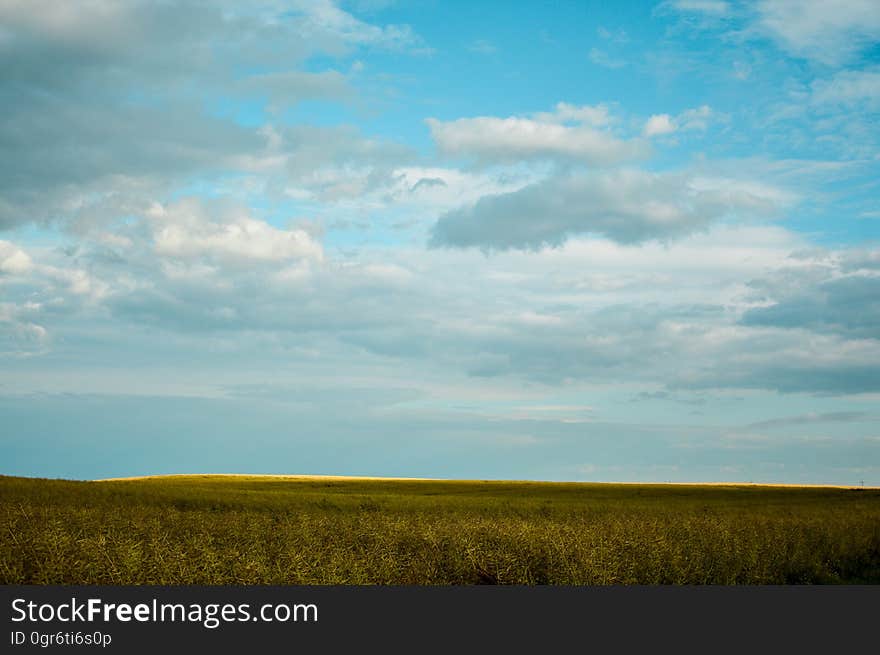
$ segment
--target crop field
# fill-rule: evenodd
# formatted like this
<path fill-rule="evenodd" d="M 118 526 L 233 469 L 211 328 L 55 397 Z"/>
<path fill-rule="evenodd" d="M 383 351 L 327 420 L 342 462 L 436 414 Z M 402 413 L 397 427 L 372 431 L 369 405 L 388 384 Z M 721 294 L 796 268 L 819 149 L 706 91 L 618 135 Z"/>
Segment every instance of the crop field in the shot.
<path fill-rule="evenodd" d="M 880 583 L 880 490 L 790 487 L 639 485 L 559 483 L 293 478 L 248 476 L 174 476 L 114 481 L 86 482 L 0 477 L 0 581 L 4 584 L 528 584 L 606 585 L 611 584 L 769 584 Z"/>

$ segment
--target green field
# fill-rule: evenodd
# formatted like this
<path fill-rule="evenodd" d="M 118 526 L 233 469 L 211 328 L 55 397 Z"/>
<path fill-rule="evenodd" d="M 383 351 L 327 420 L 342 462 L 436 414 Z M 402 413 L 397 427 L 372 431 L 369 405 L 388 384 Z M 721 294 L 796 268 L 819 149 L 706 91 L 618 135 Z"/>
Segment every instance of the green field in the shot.
<path fill-rule="evenodd" d="M 733 486 L 621 485 L 612 484 L 308 479 L 202 476 L 178 476 L 124 481 L 86 482 L 0 477 L 0 583 L 9 584 L 602 584 L 759 584 L 880 583 L 880 490 Z"/>

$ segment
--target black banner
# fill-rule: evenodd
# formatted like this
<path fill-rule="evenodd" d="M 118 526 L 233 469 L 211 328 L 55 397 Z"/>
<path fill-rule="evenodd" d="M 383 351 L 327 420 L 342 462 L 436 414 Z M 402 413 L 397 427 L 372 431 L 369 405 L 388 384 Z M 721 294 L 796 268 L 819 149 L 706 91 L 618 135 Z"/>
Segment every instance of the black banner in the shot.
<path fill-rule="evenodd" d="M 449 650 L 453 652 L 562 652 L 629 652 L 658 649 L 691 652 L 734 648 L 757 652 L 827 649 L 830 653 L 852 648 L 874 648 L 880 586 L 866 587 L 362 587 L 123 587 L 1 586 L 5 628 L 3 652 L 70 651 L 150 653 L 333 652 L 354 648 L 383 653 Z"/>

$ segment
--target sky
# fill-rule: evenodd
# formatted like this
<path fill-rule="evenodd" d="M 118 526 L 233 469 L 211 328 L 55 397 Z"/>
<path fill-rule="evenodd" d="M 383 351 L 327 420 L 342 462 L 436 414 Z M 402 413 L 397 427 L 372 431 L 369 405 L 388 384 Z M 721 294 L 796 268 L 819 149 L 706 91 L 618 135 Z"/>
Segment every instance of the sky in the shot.
<path fill-rule="evenodd" d="M 875 0 L 671 0 L 663 2 L 237 1 L 0 0 L 0 474 L 83 479 L 165 473 L 266 473 L 601 481 L 727 481 L 880 485 L 880 12 Z"/>

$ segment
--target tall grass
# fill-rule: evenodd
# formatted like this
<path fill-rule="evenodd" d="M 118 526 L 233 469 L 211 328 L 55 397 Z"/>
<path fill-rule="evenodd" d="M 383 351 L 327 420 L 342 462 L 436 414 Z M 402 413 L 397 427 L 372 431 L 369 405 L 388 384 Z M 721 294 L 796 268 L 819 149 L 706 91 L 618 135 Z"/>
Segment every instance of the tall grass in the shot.
<path fill-rule="evenodd" d="M 871 490 L 740 487 L 688 487 L 494 482 L 336 481 L 194 476 L 111 482 L 79 482 L 0 477 L 0 583 L 11 584 L 697 584 L 880 583 L 880 492 Z"/>

